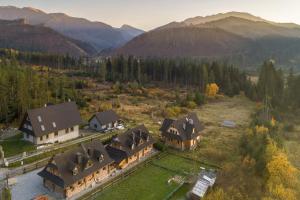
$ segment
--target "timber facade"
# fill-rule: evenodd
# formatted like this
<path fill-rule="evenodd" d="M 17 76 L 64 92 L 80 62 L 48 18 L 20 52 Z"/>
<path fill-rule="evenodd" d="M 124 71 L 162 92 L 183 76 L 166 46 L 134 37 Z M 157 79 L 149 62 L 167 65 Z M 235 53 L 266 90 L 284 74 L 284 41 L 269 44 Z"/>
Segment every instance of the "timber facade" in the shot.
<path fill-rule="evenodd" d="M 100 141 L 94 141 L 87 144 L 83 144 L 79 147 L 73 150 L 68 151 L 62 154 L 59 154 L 53 157 L 52 158 L 47 165 L 39 174 L 43 179 L 43 183 L 45 187 L 54 192 L 61 194 L 64 198 L 68 198 L 90 187 L 104 179 L 108 177 L 115 169 L 113 160 L 109 156 L 103 145 Z"/>
<path fill-rule="evenodd" d="M 93 141 L 87 144 L 83 144 L 79 147 L 61 154 L 56 155 L 52 157 L 47 165 L 38 175 L 42 177 L 44 186 L 50 190 L 61 195 L 65 198 L 69 198 L 88 188 L 92 187 L 104 179 L 108 177 L 117 170 L 123 169 L 132 163 L 137 162 L 144 157 L 150 154 L 152 150 L 154 141 L 145 126 L 142 125 L 135 128 L 131 129 L 116 137 L 114 137 L 111 143 L 105 147 L 100 141 Z"/>
<path fill-rule="evenodd" d="M 106 148 L 108 152 L 111 157 L 115 162 L 116 168 L 121 169 L 125 168 L 132 163 L 139 161 L 141 159 L 146 156 L 152 151 L 153 147 L 154 141 L 152 137 L 144 125 L 140 125 L 132 129 L 130 129 L 114 138 L 113 139 L 110 145 L 109 144 Z"/>
<path fill-rule="evenodd" d="M 184 117 L 177 120 L 169 119 L 165 119 L 160 129 L 162 138 L 165 144 L 176 149 L 183 150 L 191 150 L 195 148 L 200 140 L 201 136 L 201 133 L 204 129 L 204 127 L 197 117 L 196 113 L 190 113 L 190 114 Z"/>

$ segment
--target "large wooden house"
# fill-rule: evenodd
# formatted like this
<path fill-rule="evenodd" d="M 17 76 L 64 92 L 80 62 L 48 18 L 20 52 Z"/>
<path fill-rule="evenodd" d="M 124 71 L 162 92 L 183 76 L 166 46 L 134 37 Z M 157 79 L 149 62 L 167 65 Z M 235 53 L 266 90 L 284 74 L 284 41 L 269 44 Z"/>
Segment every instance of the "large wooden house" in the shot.
<path fill-rule="evenodd" d="M 24 117 L 19 129 L 19 130 L 23 132 L 23 139 L 38 145 L 43 144 L 61 142 L 65 141 L 79 137 L 79 126 L 82 121 L 78 110 L 75 102 L 67 102 L 59 104 L 55 105 L 45 105 L 45 107 L 34 109 L 28 110 Z"/>
<path fill-rule="evenodd" d="M 200 139 L 201 132 L 204 130 L 204 127 L 197 117 L 196 113 L 191 113 L 186 116 L 176 120 L 170 119 L 165 119 L 160 129 L 162 136 L 162 138 L 166 145 L 170 146 L 177 149 L 184 150 L 189 150 L 194 149 L 197 145 L 197 144 Z"/>
<path fill-rule="evenodd" d="M 60 194 L 66 198 L 70 197 L 78 193 L 83 190 L 88 188 L 99 182 L 110 175 L 115 169 L 114 164 L 114 160 L 111 159 L 102 143 L 99 141 L 94 141 L 89 143 L 83 145 L 83 144 L 79 147 L 61 154 L 56 155 L 53 157 L 42 171 L 37 174 L 43 178 L 43 183 L 45 187 L 52 191 Z"/>
<path fill-rule="evenodd" d="M 120 125 L 121 119 L 113 110 L 107 110 L 109 111 L 100 112 L 93 115 L 89 121 L 89 128 L 97 131 L 103 131 L 116 128 Z"/>
<path fill-rule="evenodd" d="M 121 134 L 114 138 L 113 139 L 110 145 L 106 146 L 106 148 L 111 158 L 115 160 L 116 167 L 122 169 L 126 167 L 130 164 L 139 160 L 144 157 L 150 153 L 153 147 L 154 140 L 144 125 L 140 125 Z"/>

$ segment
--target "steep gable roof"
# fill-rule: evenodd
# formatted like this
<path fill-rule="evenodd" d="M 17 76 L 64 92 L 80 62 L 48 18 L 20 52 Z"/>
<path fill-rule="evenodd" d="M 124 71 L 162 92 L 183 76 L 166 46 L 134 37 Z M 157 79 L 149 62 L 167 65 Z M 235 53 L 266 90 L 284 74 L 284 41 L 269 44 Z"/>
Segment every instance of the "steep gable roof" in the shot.
<path fill-rule="evenodd" d="M 75 102 L 67 102 L 55 105 L 49 105 L 45 107 L 34 109 L 28 110 L 26 115 L 24 115 L 29 117 L 28 118 L 32 126 L 32 133 L 37 137 L 45 135 L 53 132 L 72 127 L 78 125 L 82 122 L 80 115 Z M 26 131 L 21 124 L 20 131 Z M 24 123 L 26 119 L 22 122 Z"/>
<path fill-rule="evenodd" d="M 49 179 L 58 185 L 64 188 L 69 186 L 78 181 L 100 169 L 114 162 L 109 156 L 103 144 L 99 141 L 93 141 L 87 144 L 83 144 L 79 147 L 75 149 L 70 150 L 64 153 L 60 154 L 54 156 L 49 163 L 42 171 L 37 174 L 40 176 Z M 52 168 L 56 168 L 58 171 L 58 176 L 54 175 L 47 171 L 48 167 Z M 73 174 L 73 170 L 76 170 L 77 174 Z M 77 162 L 79 158 L 80 162 Z M 91 166 L 87 165 L 91 163 Z"/>
<path fill-rule="evenodd" d="M 133 155 L 143 149 L 149 145 L 154 143 L 154 140 L 147 129 L 144 125 L 141 125 L 134 128 L 130 129 L 114 138 L 113 137 L 112 144 L 107 147 L 108 152 L 111 157 L 117 162 L 121 161 L 122 160 L 127 157 L 129 157 Z"/>
<path fill-rule="evenodd" d="M 198 136 L 199 136 L 201 131 L 205 129 L 203 125 L 199 120 L 196 113 L 191 113 L 186 116 L 178 119 L 178 120 L 169 119 L 165 119 L 160 129 L 160 130 L 164 136 L 175 139 L 183 141 L 188 140 L 190 140 Z M 171 133 L 167 130 L 171 127 L 175 128 L 178 132 L 178 134 Z"/>
<path fill-rule="evenodd" d="M 97 121 L 101 124 L 106 124 L 120 120 L 120 117 L 112 110 L 107 110 L 109 111 L 100 112 L 95 114 L 90 120 L 94 117 L 96 117 Z"/>

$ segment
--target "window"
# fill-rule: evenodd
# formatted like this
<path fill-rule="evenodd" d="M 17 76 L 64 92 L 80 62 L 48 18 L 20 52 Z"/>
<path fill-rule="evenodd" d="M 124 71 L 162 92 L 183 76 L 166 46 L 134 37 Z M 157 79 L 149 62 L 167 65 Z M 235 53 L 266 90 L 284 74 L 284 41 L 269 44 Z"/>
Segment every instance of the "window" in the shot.
<path fill-rule="evenodd" d="M 38 121 L 41 122 L 42 122 L 42 120 L 41 116 L 38 116 Z"/>
<path fill-rule="evenodd" d="M 52 124 L 55 129 L 56 127 L 56 123 L 54 121 Z"/>
<path fill-rule="evenodd" d="M 45 129 L 44 125 L 41 125 L 41 130 L 44 131 L 45 131 Z"/>
<path fill-rule="evenodd" d="M 46 139 L 50 138 L 49 137 L 48 133 L 46 136 Z"/>
<path fill-rule="evenodd" d="M 103 170 L 106 170 L 106 167 L 103 167 Z"/>
<path fill-rule="evenodd" d="M 55 131 L 54 134 L 56 136 L 58 136 L 58 131 Z"/>
<path fill-rule="evenodd" d="M 43 140 L 43 136 L 41 136 L 40 139 L 41 142 Z"/>
<path fill-rule="evenodd" d="M 26 137 L 29 138 L 29 134 L 27 132 Z"/>
<path fill-rule="evenodd" d="M 73 132 L 74 131 L 74 127 L 71 127 L 71 131 Z"/>
<path fill-rule="evenodd" d="M 69 128 L 65 129 L 65 132 L 68 133 L 69 133 Z"/>

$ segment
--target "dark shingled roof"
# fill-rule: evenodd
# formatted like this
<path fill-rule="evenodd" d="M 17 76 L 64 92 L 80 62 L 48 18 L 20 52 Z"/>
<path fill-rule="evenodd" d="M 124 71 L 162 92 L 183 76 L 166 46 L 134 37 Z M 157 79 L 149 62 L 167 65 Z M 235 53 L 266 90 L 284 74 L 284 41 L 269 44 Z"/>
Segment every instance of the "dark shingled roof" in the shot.
<path fill-rule="evenodd" d="M 68 102 L 55 105 L 49 105 L 45 107 L 29 110 L 27 112 L 21 125 L 20 130 L 27 133 L 32 134 L 38 137 L 57 131 L 72 127 L 78 125 L 82 122 L 79 111 L 78 112 L 77 106 L 75 102 Z M 32 132 L 24 128 L 23 125 L 27 119 L 27 115 L 32 126 Z M 42 128 L 43 125 L 44 131 Z"/>
<path fill-rule="evenodd" d="M 120 117 L 112 110 L 107 110 L 109 111 L 100 112 L 95 114 L 89 121 L 95 117 L 96 117 L 96 118 L 101 125 L 106 124 L 120 120 Z"/>
<path fill-rule="evenodd" d="M 52 158 L 48 164 L 42 171 L 38 173 L 38 175 L 53 182 L 63 188 L 65 188 L 82 179 L 87 176 L 104 167 L 114 162 L 109 156 L 103 144 L 99 141 L 93 141 L 83 145 L 83 144 L 79 147 L 75 149 L 70 150 L 64 153 L 56 155 Z M 46 170 L 48 167 L 58 169 L 59 176 L 57 176 L 50 173 Z M 74 176 L 72 171 L 74 168 L 78 168 L 78 173 Z M 78 155 L 81 156 L 81 161 L 82 162 L 78 163 Z M 87 163 L 92 163 L 92 165 L 87 168 Z"/>
<path fill-rule="evenodd" d="M 132 129 L 130 129 L 114 138 L 113 137 L 112 144 L 106 147 L 107 150 L 110 156 L 110 157 L 114 159 L 116 163 L 118 163 L 124 159 L 129 157 L 133 155 L 143 149 L 147 146 L 153 144 L 154 140 L 147 129 L 143 124 Z M 115 147 L 117 146 L 121 146 L 119 148 Z"/>
<path fill-rule="evenodd" d="M 201 131 L 205 129 L 203 125 L 199 120 L 196 114 L 197 113 L 191 113 L 184 117 L 183 117 L 177 120 L 169 119 L 165 119 L 160 129 L 162 133 L 162 135 L 168 138 L 176 139 L 181 141 L 190 140 L 195 138 L 200 135 Z M 178 135 L 173 133 L 168 132 L 169 127 L 173 127 L 178 130 Z M 195 129 L 194 134 L 193 131 L 194 127 Z"/>

